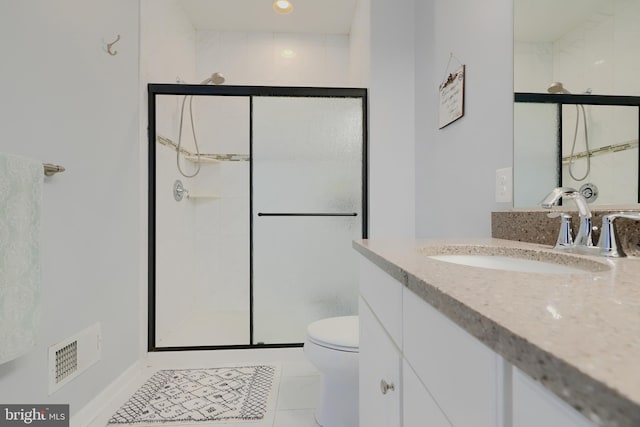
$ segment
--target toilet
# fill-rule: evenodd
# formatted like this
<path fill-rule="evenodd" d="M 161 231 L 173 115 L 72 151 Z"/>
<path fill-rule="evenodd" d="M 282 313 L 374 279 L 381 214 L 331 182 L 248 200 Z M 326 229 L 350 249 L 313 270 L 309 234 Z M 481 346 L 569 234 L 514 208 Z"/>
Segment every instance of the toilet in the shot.
<path fill-rule="evenodd" d="M 319 320 L 308 325 L 306 339 L 304 345 L 304 352 L 308 360 L 322 373 L 322 381 L 319 402 L 315 412 L 316 421 L 323 427 L 358 427 L 358 391 L 359 329 L 358 316 L 344 316 Z"/>

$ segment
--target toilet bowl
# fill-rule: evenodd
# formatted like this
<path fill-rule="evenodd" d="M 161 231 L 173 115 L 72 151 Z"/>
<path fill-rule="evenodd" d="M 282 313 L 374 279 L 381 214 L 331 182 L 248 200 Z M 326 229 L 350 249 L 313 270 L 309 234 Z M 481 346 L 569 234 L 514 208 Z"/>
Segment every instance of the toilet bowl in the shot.
<path fill-rule="evenodd" d="M 320 395 L 320 399 L 315 412 L 316 421 L 323 427 L 358 427 L 358 361 L 359 357 L 358 336 L 358 316 L 344 316 L 324 319 L 312 323 L 308 326 L 306 339 L 304 345 L 304 351 L 307 358 L 322 373 L 322 381 Z"/>

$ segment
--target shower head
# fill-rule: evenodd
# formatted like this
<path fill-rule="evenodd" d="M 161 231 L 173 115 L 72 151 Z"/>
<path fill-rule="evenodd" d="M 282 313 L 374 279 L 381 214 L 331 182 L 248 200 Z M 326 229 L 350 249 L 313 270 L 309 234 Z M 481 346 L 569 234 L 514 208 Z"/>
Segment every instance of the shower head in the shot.
<path fill-rule="evenodd" d="M 201 84 L 207 84 L 212 83 L 216 85 L 222 84 L 225 82 L 225 78 L 223 74 L 218 72 L 214 72 L 211 76 L 204 80 Z"/>
<path fill-rule="evenodd" d="M 564 88 L 562 82 L 554 82 L 552 83 L 551 83 L 547 90 L 549 93 L 556 94 L 570 94 L 570 92 Z"/>

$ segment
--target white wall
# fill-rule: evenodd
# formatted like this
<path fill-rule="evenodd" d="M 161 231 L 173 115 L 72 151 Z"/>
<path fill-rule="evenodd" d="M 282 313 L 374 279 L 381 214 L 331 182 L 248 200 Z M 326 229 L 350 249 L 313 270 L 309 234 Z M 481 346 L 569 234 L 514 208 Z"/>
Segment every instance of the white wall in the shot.
<path fill-rule="evenodd" d="M 358 0 L 352 21 L 351 30 L 349 36 L 349 73 L 351 85 L 355 87 L 369 87 L 369 70 L 371 45 L 370 40 L 370 12 L 371 0 Z"/>
<path fill-rule="evenodd" d="M 415 136 L 415 83 L 414 45 L 416 41 L 414 27 L 414 0 L 407 0 L 391 2 L 380 0 L 370 0 L 370 40 L 371 46 L 369 70 L 370 87 L 369 98 L 369 198 L 370 238 L 388 237 L 413 238 L 415 233 L 415 181 L 414 158 Z"/>
<path fill-rule="evenodd" d="M 0 50 L 3 56 L 0 71 L 0 128 L 2 132 L 0 151 L 20 154 L 63 165 L 68 171 L 45 180 L 42 243 L 42 286 L 43 316 L 39 344 L 26 356 L 0 366 L 0 400 L 4 403 L 69 403 L 73 414 L 138 359 L 139 337 L 139 236 L 138 139 L 138 3 L 127 0 L 100 1 L 96 0 L 33 0 L 19 1 L 1 0 L 0 5 Z M 96 322 L 103 324 L 102 360 L 49 398 L 47 364 L 48 347 Z M 116 56 L 110 56 L 103 49 L 103 42 L 111 41 L 121 34 Z"/>
<path fill-rule="evenodd" d="M 183 10 L 178 0 L 141 0 L 141 19 L 140 23 L 141 53 L 140 57 L 142 81 L 144 85 L 142 89 L 146 92 L 146 83 L 176 83 L 177 78 L 189 83 L 195 76 L 196 32 Z"/>
<path fill-rule="evenodd" d="M 510 207 L 495 203 L 495 169 L 512 165 L 513 113 L 513 6 L 511 0 L 489 0 L 481 2 L 470 0 L 434 0 L 429 2 L 416 2 L 415 20 L 416 32 L 416 148 L 415 162 L 416 174 L 416 235 L 423 237 L 463 237 L 490 236 L 490 211 Z M 444 77 L 451 52 L 466 66 L 465 97 L 465 116 L 442 130 L 438 130 L 437 87 Z"/>

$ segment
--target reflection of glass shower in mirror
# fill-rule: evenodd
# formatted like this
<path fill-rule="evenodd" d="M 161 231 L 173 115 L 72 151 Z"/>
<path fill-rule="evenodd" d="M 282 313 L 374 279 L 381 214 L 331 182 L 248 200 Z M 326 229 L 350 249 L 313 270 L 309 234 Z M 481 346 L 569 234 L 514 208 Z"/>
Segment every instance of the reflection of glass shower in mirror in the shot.
<path fill-rule="evenodd" d="M 563 104 L 560 123 L 554 105 L 516 104 L 514 115 L 514 208 L 537 208 L 537 194 L 548 192 L 550 183 L 578 188 L 587 183 L 594 183 L 600 190 L 596 205 L 638 203 L 638 109 L 629 105 L 636 105 L 640 91 L 640 44 L 636 42 L 640 37 L 640 2 L 621 0 L 514 0 L 514 92 L 524 94 L 539 94 L 557 98 L 540 102 L 559 102 Z M 606 99 L 597 99 L 600 95 L 630 97 L 629 102 L 610 106 Z M 585 98 L 584 107 L 575 107 L 583 103 L 576 98 L 567 103 L 568 91 Z M 552 164 L 534 162 L 541 157 L 557 160 Z M 553 82 L 562 82 L 566 91 L 554 90 Z M 533 135 L 547 132 L 543 139 Z M 574 136 L 577 145 L 571 155 Z M 558 141 L 562 141 L 561 151 L 558 150 Z"/>
<path fill-rule="evenodd" d="M 638 150 L 640 97 L 624 97 L 626 101 L 636 103 L 631 105 L 585 105 L 576 109 L 576 102 L 589 102 L 580 100 L 565 104 L 558 100 L 554 102 L 548 95 L 519 93 L 514 107 L 514 208 L 538 208 L 540 200 L 548 193 L 549 189 L 558 186 L 566 186 L 579 189 L 586 184 L 595 184 L 598 194 L 593 203 L 599 205 L 639 203 L 638 178 Z M 584 135 L 579 132 L 577 140 L 582 143 L 574 148 L 577 115 L 581 115 L 584 108 L 589 134 L 589 168 L 587 169 L 587 153 L 584 147 Z M 600 96 L 586 96 L 593 100 L 615 102 L 611 98 Z M 570 175 L 569 167 L 573 168 L 575 178 Z"/>

